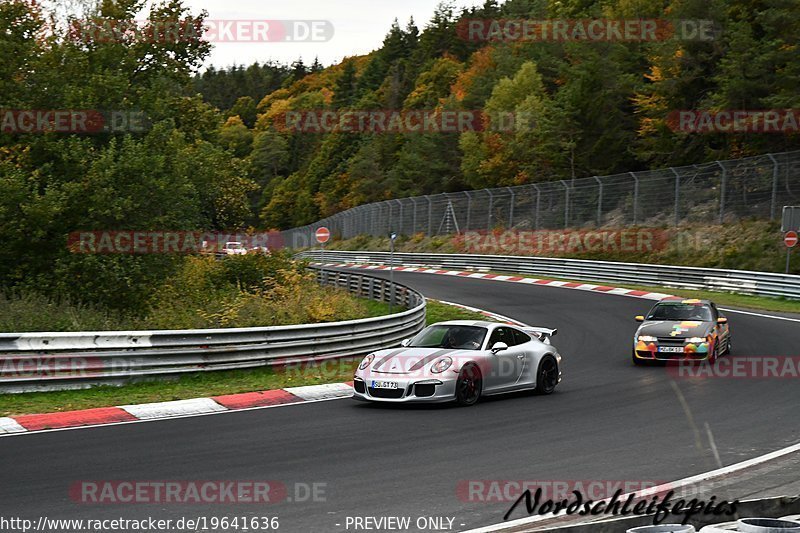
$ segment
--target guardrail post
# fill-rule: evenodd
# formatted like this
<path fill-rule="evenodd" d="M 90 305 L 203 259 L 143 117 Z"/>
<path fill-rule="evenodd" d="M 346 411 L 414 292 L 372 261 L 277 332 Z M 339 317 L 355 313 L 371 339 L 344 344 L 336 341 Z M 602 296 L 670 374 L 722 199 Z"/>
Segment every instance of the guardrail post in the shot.
<path fill-rule="evenodd" d="M 767 154 L 773 163 L 773 179 L 771 200 L 770 215 L 770 220 L 774 220 L 776 215 L 777 200 L 778 180 L 778 170 L 779 166 L 778 162 L 772 154 Z"/>
<path fill-rule="evenodd" d="M 720 195 L 719 204 L 720 208 L 719 217 L 719 222 L 721 226 L 724 218 L 725 205 L 725 201 L 727 180 L 727 170 L 723 164 L 719 161 L 714 161 L 722 170 L 720 190 Z"/>

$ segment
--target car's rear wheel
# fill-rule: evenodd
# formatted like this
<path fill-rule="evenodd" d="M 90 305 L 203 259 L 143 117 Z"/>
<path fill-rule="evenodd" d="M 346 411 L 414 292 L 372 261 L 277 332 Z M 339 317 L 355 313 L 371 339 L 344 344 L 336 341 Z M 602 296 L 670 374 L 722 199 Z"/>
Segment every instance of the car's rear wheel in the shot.
<path fill-rule="evenodd" d="M 537 374 L 535 393 L 543 395 L 551 394 L 558 383 L 558 366 L 555 359 L 551 356 L 547 354 L 540 362 Z"/>
<path fill-rule="evenodd" d="M 482 376 L 480 371 L 476 365 L 467 365 L 461 369 L 456 384 L 456 390 L 455 394 L 457 403 L 463 406 L 467 406 L 474 405 L 480 398 L 482 391 Z"/>

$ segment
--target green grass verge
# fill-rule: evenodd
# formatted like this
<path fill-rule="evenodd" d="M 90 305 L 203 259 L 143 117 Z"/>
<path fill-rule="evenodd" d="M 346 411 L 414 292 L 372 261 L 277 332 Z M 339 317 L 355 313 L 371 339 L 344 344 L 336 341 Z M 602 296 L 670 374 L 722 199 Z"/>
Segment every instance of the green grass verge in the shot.
<path fill-rule="evenodd" d="M 57 412 L 111 406 L 176 400 L 318 384 L 342 382 L 351 380 L 360 358 L 331 361 L 323 365 L 290 367 L 280 370 L 269 367 L 247 370 L 192 373 L 173 380 L 135 383 L 120 387 L 104 386 L 81 390 L 11 394 L 0 395 L 0 416 L 11 416 L 23 414 Z M 427 309 L 427 323 L 458 319 L 475 320 L 488 320 L 483 315 L 430 300 Z M 388 304 L 369 300 L 367 304 L 372 317 L 388 313 Z"/>

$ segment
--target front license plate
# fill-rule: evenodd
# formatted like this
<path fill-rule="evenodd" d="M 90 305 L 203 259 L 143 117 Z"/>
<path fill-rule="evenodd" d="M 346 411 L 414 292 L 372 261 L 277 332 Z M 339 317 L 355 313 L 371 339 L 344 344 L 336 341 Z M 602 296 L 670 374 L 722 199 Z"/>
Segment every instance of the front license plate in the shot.
<path fill-rule="evenodd" d="M 373 380 L 371 387 L 379 389 L 398 389 L 399 387 L 398 382 L 390 381 L 377 381 Z"/>
<path fill-rule="evenodd" d="M 659 352 L 666 353 L 682 353 L 684 352 L 684 348 L 682 347 L 659 347 Z"/>

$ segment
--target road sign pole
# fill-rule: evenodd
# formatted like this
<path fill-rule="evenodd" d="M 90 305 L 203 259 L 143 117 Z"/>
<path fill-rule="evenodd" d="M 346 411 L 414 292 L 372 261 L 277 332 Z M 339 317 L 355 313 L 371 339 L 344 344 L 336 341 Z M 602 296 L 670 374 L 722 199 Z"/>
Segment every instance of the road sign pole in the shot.
<path fill-rule="evenodd" d="M 395 296 L 395 289 L 393 281 L 393 262 L 394 246 L 394 242 L 397 236 L 395 232 L 391 232 L 390 235 L 390 287 L 389 310 L 389 314 L 392 314 L 392 309 L 393 303 Z"/>
<path fill-rule="evenodd" d="M 800 237 L 796 231 L 792 230 L 786 233 L 784 237 L 784 243 L 787 249 L 785 274 L 789 274 L 790 264 L 790 256 L 792 248 L 796 246 L 800 240 Z"/>
<path fill-rule="evenodd" d="M 790 258 L 791 248 L 787 248 L 785 273 L 789 275 L 790 263 Z"/>

